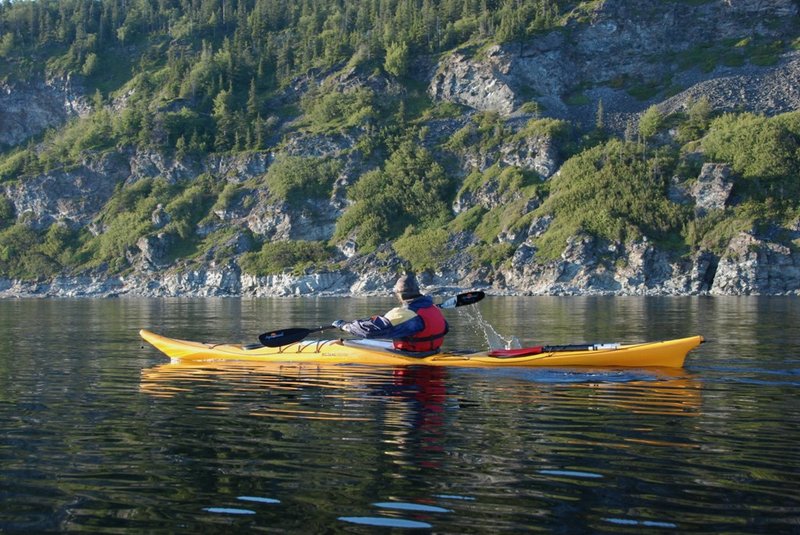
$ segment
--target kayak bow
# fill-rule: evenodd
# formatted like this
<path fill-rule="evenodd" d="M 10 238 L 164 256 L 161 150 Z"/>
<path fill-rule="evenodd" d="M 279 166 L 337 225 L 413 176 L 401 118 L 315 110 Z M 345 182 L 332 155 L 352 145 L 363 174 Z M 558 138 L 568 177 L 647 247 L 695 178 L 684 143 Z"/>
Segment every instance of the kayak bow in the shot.
<path fill-rule="evenodd" d="M 572 349 L 580 346 L 543 346 L 529 352 L 514 350 L 518 353 L 493 355 L 486 352 L 442 352 L 425 356 L 413 355 L 393 350 L 390 342 L 371 340 L 326 340 L 299 342 L 281 347 L 261 347 L 251 348 L 237 344 L 217 344 L 196 342 L 169 338 L 143 329 L 140 333 L 141 337 L 173 360 L 188 361 L 236 361 L 407 366 L 414 365 L 475 367 L 505 367 L 509 366 L 536 367 L 580 366 L 601 367 L 682 367 L 687 353 L 703 341 L 702 335 L 673 340 L 627 345 L 608 344 Z"/>

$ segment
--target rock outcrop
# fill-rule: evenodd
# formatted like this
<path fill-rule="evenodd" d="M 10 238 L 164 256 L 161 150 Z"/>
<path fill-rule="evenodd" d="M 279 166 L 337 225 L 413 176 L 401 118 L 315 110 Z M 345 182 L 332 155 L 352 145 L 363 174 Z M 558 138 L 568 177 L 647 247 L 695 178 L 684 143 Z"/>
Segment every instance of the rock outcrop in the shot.
<path fill-rule="evenodd" d="M 690 191 L 695 200 L 695 207 L 699 215 L 703 215 L 710 210 L 723 210 L 727 203 L 734 185 L 731 179 L 731 169 L 729 165 L 725 164 L 720 164 L 706 163 L 703 166 L 699 176 Z"/>
<path fill-rule="evenodd" d="M 87 115 L 91 110 L 88 99 L 85 95 L 82 87 L 68 77 L 29 82 L 0 82 L 0 147 L 9 147 L 23 144 L 29 139 L 39 135 L 49 128 L 58 127 L 65 123 L 70 118 Z"/>
<path fill-rule="evenodd" d="M 115 187 L 131 175 L 124 159 L 117 154 L 112 153 L 94 161 L 86 161 L 80 167 L 73 169 L 61 169 L 46 173 L 33 178 L 6 185 L 0 183 L 0 191 L 13 205 L 17 217 L 25 220 L 29 226 L 39 229 L 46 228 L 57 222 L 76 227 L 88 225 L 113 194 Z"/>
<path fill-rule="evenodd" d="M 773 114 L 800 108 L 800 52 L 790 53 L 774 65 L 728 67 L 721 62 L 711 70 L 686 67 L 694 48 L 707 46 L 709 42 L 738 39 L 745 42 L 757 34 L 763 39 L 780 39 L 790 34 L 799 6 L 791 0 L 729 2 L 725 0 L 692 4 L 651 0 L 633 3 L 622 0 L 605 0 L 583 17 L 590 17 L 589 23 L 577 14 L 567 31 L 554 31 L 524 42 L 495 47 L 478 57 L 469 57 L 458 51 L 443 61 L 430 81 L 429 92 L 433 98 L 460 103 L 478 110 L 492 110 L 507 115 L 521 112 L 520 105 L 532 100 L 549 116 L 565 118 L 586 125 L 593 124 L 598 104 L 602 100 L 607 127 L 620 131 L 624 130 L 626 123 L 654 103 L 661 103 L 668 79 L 671 92 L 677 86 L 685 88 L 679 94 L 665 101 L 662 106 L 665 113 L 682 109 L 704 95 L 715 110 L 744 110 Z M 649 98 L 634 97 L 636 87 L 663 88 Z"/>
<path fill-rule="evenodd" d="M 758 238 L 750 233 L 742 232 L 733 238 L 719 262 L 710 293 L 718 295 L 800 295 L 800 253 L 789 246 L 772 241 Z"/>
<path fill-rule="evenodd" d="M 434 99 L 443 100 L 459 103 L 480 111 L 496 111 L 508 116 L 517 108 L 517 98 L 513 89 L 509 86 L 508 77 L 510 66 L 508 61 L 496 53 L 500 51 L 499 47 L 493 47 L 487 55 L 488 60 L 480 62 L 472 61 L 458 53 L 453 54 L 440 66 L 430 83 L 429 92 Z"/>

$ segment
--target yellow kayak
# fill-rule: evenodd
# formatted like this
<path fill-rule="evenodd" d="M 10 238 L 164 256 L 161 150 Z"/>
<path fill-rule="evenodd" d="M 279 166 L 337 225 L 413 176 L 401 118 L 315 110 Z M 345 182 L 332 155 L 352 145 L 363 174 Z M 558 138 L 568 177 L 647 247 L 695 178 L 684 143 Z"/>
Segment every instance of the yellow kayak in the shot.
<path fill-rule="evenodd" d="M 627 345 L 617 344 L 602 344 L 594 346 L 544 346 L 515 350 L 487 352 L 443 352 L 424 356 L 410 355 L 395 351 L 388 342 L 369 340 L 330 340 L 302 341 L 279 347 L 250 347 L 237 344 L 195 342 L 169 338 L 143 329 L 140 333 L 141 337 L 173 360 L 186 361 L 239 361 L 268 362 L 405 366 L 414 365 L 474 367 L 580 367 L 682 367 L 687 353 L 703 342 L 703 336 L 694 336 L 680 339 Z"/>

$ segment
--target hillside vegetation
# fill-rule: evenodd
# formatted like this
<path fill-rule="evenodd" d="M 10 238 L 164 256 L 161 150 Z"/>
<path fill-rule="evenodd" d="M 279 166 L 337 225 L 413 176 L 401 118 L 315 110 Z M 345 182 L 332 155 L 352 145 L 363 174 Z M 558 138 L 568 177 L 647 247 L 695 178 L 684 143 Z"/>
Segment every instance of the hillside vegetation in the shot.
<path fill-rule="evenodd" d="M 608 127 L 602 100 L 595 106 L 592 126 L 550 116 L 533 91 L 511 116 L 432 98 L 425 87 L 433 65 L 455 51 L 481 62 L 494 44 L 512 48 L 558 31 L 568 36 L 577 27 L 590 24 L 598 3 L 545 0 L 304 0 L 24 0 L 0 3 L 0 78 L 10 85 L 62 77 L 80 85 L 89 111 L 17 144 L 0 148 L 0 263 L 0 277 L 33 280 L 97 270 L 113 274 L 139 269 L 137 259 L 155 243 L 160 251 L 148 269 L 236 260 L 245 272 L 255 274 L 342 269 L 348 244 L 354 244 L 356 256 L 393 254 L 415 270 L 436 272 L 460 255 L 471 269 L 507 267 L 522 242 L 536 250 L 531 262 L 543 264 L 559 259 L 572 236 L 587 235 L 611 245 L 646 239 L 678 258 L 705 249 L 721 256 L 732 236 L 743 230 L 770 235 L 795 249 L 797 238 L 789 231 L 800 217 L 800 111 L 769 116 L 748 112 L 720 112 L 701 96 L 679 111 L 667 113 L 654 104 L 629 117 L 625 131 Z M 187 172 L 179 178 L 156 172 L 145 178 L 116 180 L 111 193 L 85 222 L 31 218 L 10 193 L 38 180 L 55 177 L 56 182 L 131 155 L 155 154 Z M 753 32 L 741 39 L 710 42 L 664 60 L 684 69 L 773 65 L 800 45 L 798 33 L 773 40 Z M 723 207 L 701 211 L 674 191 L 691 189 L 705 162 L 728 164 L 734 184 Z M 676 92 L 672 79 L 639 82 L 615 77 L 607 87 L 625 88 L 643 101 Z M 547 176 L 509 158 L 532 146 L 547 148 L 559 171 Z M 212 170 L 211 158 L 247 161 L 264 153 L 265 169 L 239 175 Z M 567 105 L 587 106 L 583 91 L 564 96 Z"/>

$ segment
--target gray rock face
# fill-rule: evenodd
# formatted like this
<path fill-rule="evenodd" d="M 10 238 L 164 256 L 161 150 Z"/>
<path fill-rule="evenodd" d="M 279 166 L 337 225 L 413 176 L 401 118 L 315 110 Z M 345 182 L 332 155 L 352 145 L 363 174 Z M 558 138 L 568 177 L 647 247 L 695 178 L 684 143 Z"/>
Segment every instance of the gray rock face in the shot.
<path fill-rule="evenodd" d="M 720 260 L 711 290 L 711 294 L 722 295 L 800 295 L 800 253 L 784 245 L 757 238 L 749 233 L 742 232 L 732 239 L 727 250 Z"/>
<path fill-rule="evenodd" d="M 231 182 L 240 183 L 264 174 L 273 158 L 266 152 L 228 157 L 213 156 L 204 162 L 183 161 L 166 158 L 156 152 L 124 151 L 93 159 L 87 157 L 82 166 L 68 170 L 59 170 L 7 184 L 0 184 L 0 193 L 10 200 L 17 216 L 35 229 L 45 229 L 55 222 L 62 222 L 74 227 L 90 225 L 103 206 L 111 197 L 118 183 L 132 184 L 140 180 L 158 178 L 173 182 L 191 180 L 205 172 L 224 177 Z M 336 221 L 343 207 L 339 199 L 310 203 L 307 209 L 295 210 L 283 203 L 273 201 L 267 190 L 242 190 L 233 205 L 216 213 L 220 221 L 250 230 L 255 234 L 275 239 L 325 240 L 332 236 Z M 169 216 L 163 207 L 156 209 L 150 218 L 158 230 L 169 222 Z M 144 265 L 161 265 L 147 260 Z M 103 228 L 96 228 L 94 233 L 103 232 Z M 215 229 L 205 229 L 206 235 Z"/>
<path fill-rule="evenodd" d="M 675 259 L 655 247 L 646 239 L 626 244 L 604 242 L 586 235 L 578 235 L 570 238 L 561 259 L 545 264 L 534 263 L 536 249 L 526 244 L 517 249 L 510 266 L 503 274 L 506 287 L 517 293 L 537 295 L 694 295 L 708 293 L 716 271 L 716 259 L 709 252 L 699 252 L 688 259 Z"/>
<path fill-rule="evenodd" d="M 744 110 L 760 114 L 772 115 L 792 111 L 800 108 L 800 51 L 792 51 L 783 56 L 777 65 L 768 67 L 751 67 L 743 69 L 720 67 L 714 71 L 713 78 L 699 81 L 677 95 L 668 99 L 659 105 L 659 109 L 666 114 L 684 111 L 701 98 L 707 99 L 711 108 L 719 112 L 734 112 Z"/>
<path fill-rule="evenodd" d="M 74 227 L 87 225 L 112 195 L 117 184 L 125 180 L 127 168 L 121 160 L 113 154 L 94 162 L 85 162 L 85 165 L 73 170 L 59 170 L 30 179 L 6 185 L 0 185 L 0 191 L 13 203 L 16 215 L 34 228 L 43 229 L 56 222 L 62 222 Z"/>
<path fill-rule="evenodd" d="M 598 100 L 602 100 L 610 128 L 623 131 L 628 116 L 638 114 L 653 102 L 638 100 L 615 88 L 621 82 L 658 85 L 669 78 L 688 89 L 664 104 L 665 113 L 681 108 L 703 95 L 710 96 L 711 107 L 718 110 L 748 110 L 772 114 L 800 108 L 800 65 L 797 52 L 791 53 L 776 66 L 729 69 L 723 66 L 711 72 L 683 68 L 672 59 L 688 53 L 693 47 L 727 39 L 746 39 L 756 34 L 773 40 L 789 34 L 799 6 L 791 0 L 739 1 L 718 0 L 695 5 L 683 2 L 605 0 L 589 14 L 590 22 L 569 22 L 566 32 L 552 32 L 523 43 L 491 49 L 485 57 L 471 59 L 457 53 L 443 60 L 428 89 L 433 99 L 457 102 L 478 110 L 493 110 L 509 116 L 523 103 L 522 94 L 531 94 L 550 116 L 568 118 L 584 124 L 592 124 Z M 576 105 L 570 98 L 581 93 L 588 104 Z"/>
<path fill-rule="evenodd" d="M 138 259 L 141 261 L 140 270 L 149 271 L 155 271 L 161 268 L 167 267 L 169 263 L 168 258 L 169 250 L 174 241 L 174 236 L 161 232 L 154 236 L 146 236 L 139 239 L 136 245 L 140 252 Z M 133 258 L 131 263 L 136 263 Z"/>
<path fill-rule="evenodd" d="M 730 166 L 726 164 L 718 164 L 708 163 L 703 165 L 702 169 L 694 185 L 690 191 L 695 200 L 696 209 L 699 214 L 703 214 L 710 210 L 720 210 L 724 209 L 729 198 L 733 187 L 733 183 L 730 179 L 731 171 Z"/>
<path fill-rule="evenodd" d="M 489 52 L 489 59 L 485 63 L 472 61 L 457 53 L 448 58 L 431 81 L 428 90 L 430 95 L 435 99 L 459 103 L 481 111 L 496 111 L 506 115 L 510 114 L 517 106 L 515 93 L 508 85 L 507 78 L 509 63 L 501 56 L 496 57 L 492 54 L 500 50 L 496 46 Z"/>
<path fill-rule="evenodd" d="M 69 78 L 54 78 L 40 82 L 28 83 L 0 83 L 0 147 L 18 145 L 50 128 L 63 125 L 69 118 L 88 115 L 90 107 L 81 87 Z"/>
<path fill-rule="evenodd" d="M 128 175 L 125 181 L 129 184 L 143 179 L 156 178 L 163 179 L 170 183 L 176 183 L 180 181 L 192 179 L 203 172 L 201 166 L 190 160 L 185 161 L 166 157 L 157 151 L 139 151 L 131 152 L 125 152 L 127 159 Z"/>
<path fill-rule="evenodd" d="M 551 138 L 538 136 L 523 139 L 515 143 L 503 145 L 500 149 L 501 159 L 504 164 L 536 172 L 542 179 L 548 179 L 555 174 L 561 162 L 558 152 Z"/>

